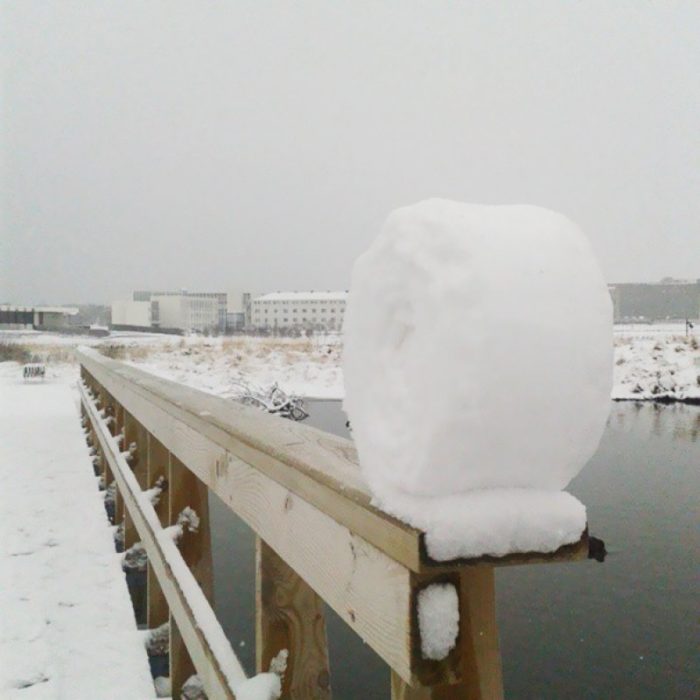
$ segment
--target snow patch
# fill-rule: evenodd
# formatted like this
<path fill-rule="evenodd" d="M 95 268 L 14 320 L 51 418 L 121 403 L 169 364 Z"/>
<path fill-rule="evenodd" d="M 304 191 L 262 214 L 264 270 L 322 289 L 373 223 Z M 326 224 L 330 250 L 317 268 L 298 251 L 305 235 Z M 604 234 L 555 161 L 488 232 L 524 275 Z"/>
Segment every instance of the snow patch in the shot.
<path fill-rule="evenodd" d="M 455 646 L 459 630 L 459 604 L 457 590 L 453 584 L 433 584 L 418 592 L 418 615 L 421 644 L 421 651 L 424 658 L 435 660 L 444 659 Z"/>

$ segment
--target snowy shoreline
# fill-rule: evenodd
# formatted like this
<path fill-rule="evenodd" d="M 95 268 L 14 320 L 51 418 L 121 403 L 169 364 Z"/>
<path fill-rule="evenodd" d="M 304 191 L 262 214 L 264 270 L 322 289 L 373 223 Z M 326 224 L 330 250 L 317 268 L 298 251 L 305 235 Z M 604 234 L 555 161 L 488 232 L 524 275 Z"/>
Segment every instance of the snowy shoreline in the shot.
<path fill-rule="evenodd" d="M 153 374 L 220 396 L 227 396 L 242 382 L 271 386 L 275 381 L 286 391 L 311 399 L 340 400 L 344 398 L 342 367 L 342 339 L 338 336 L 311 338 L 272 338 L 250 337 L 207 338 L 199 336 L 187 337 L 132 333 L 114 334 L 106 338 L 79 336 L 63 336 L 51 333 L 0 331 L 0 344 L 21 344 L 54 367 L 63 366 L 67 369 L 74 363 L 73 352 L 80 345 L 88 345 Z M 612 401 L 700 404 L 700 336 L 685 336 L 683 324 L 668 323 L 653 325 L 617 325 L 614 330 L 614 382 L 611 397 Z"/>

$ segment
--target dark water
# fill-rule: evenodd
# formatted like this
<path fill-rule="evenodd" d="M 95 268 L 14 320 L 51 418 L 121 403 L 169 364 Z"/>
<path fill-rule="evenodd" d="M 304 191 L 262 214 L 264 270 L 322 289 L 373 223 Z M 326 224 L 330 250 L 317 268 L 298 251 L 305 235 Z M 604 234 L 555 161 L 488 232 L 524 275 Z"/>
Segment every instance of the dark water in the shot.
<path fill-rule="evenodd" d="M 627 699 L 656 700 L 698 698 L 700 667 L 697 650 L 700 635 L 697 576 L 700 571 L 698 539 L 698 505 L 700 493 L 700 408 L 693 406 L 613 403 L 609 425 L 596 455 L 568 489 L 587 505 L 591 532 L 605 540 L 610 554 L 606 561 L 508 567 L 497 571 L 498 614 L 507 698 L 521 700 Z M 212 497 L 212 520 L 217 614 L 237 653 L 250 673 L 254 667 L 254 539 L 249 529 Z M 389 697 L 388 668 L 331 610 L 327 612 L 333 693 L 338 700 L 385 698 Z M 310 424 L 343 435 L 345 418 L 338 402 L 312 402 Z"/>

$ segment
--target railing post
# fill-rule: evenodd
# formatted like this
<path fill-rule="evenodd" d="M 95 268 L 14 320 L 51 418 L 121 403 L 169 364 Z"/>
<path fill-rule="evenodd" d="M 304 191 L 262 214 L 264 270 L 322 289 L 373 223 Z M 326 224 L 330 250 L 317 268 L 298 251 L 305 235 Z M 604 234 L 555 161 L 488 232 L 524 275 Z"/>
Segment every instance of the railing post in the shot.
<path fill-rule="evenodd" d="M 185 531 L 178 544 L 182 556 L 209 602 L 213 603 L 213 574 L 208 500 L 208 488 L 171 453 L 169 457 L 168 482 L 168 520 L 171 525 L 176 523 L 181 512 L 188 507 L 195 511 L 199 519 L 199 525 L 196 532 Z M 172 696 L 178 697 L 183 684 L 194 672 L 194 666 L 176 623 L 171 614 L 170 619 L 170 673 Z"/>
<path fill-rule="evenodd" d="M 123 409 L 111 395 L 107 394 L 106 406 L 109 408 L 108 412 L 113 419 L 110 423 L 109 428 L 112 435 L 116 437 L 120 435 L 123 425 Z M 124 506 L 122 497 L 117 486 L 115 491 L 114 512 L 114 525 L 118 527 L 123 524 L 124 516 Z M 119 445 L 120 449 L 124 449 L 121 443 Z"/>
<path fill-rule="evenodd" d="M 165 447 L 151 434 L 147 432 L 147 449 L 146 464 L 147 476 L 146 480 L 147 488 L 154 488 L 160 478 L 162 479 L 163 491 L 154 507 L 162 526 L 167 526 L 169 521 L 169 502 L 167 494 L 167 484 L 169 460 L 169 454 Z M 169 612 L 166 600 L 150 562 L 147 563 L 147 623 L 149 628 L 153 629 L 167 622 L 169 618 Z"/>
<path fill-rule="evenodd" d="M 503 700 L 502 668 L 498 637 L 495 600 L 495 581 L 493 566 L 482 565 L 464 568 L 459 574 L 459 633 L 455 653 L 460 679 L 457 683 L 431 686 L 410 686 L 392 670 L 391 674 L 391 700 Z"/>
<path fill-rule="evenodd" d="M 330 674 L 323 602 L 301 577 L 278 556 L 260 537 L 256 537 L 256 672 L 267 671 L 273 658 L 284 648 L 289 652 L 281 697 L 293 699 L 331 699 Z"/>
<path fill-rule="evenodd" d="M 136 450 L 128 459 L 129 464 L 141 488 L 147 488 L 146 458 L 147 445 L 145 429 L 127 411 L 122 410 L 123 420 L 124 438 L 123 443 L 120 447 L 122 451 L 129 451 L 132 444 L 136 445 Z M 124 547 L 126 551 L 138 541 L 138 535 L 129 512 L 124 513 Z"/>
<path fill-rule="evenodd" d="M 500 652 L 496 613 L 495 572 L 493 567 L 484 565 L 465 568 L 460 574 L 460 634 L 459 638 L 463 678 L 470 697 L 486 700 L 501 700 L 503 696 L 502 665 Z"/>

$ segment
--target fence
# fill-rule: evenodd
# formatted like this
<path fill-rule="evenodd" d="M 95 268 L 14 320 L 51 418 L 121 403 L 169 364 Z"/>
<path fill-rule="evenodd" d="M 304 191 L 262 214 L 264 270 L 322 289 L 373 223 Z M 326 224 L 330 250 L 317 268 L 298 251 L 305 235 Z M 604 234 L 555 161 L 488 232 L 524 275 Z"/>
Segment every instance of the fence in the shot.
<path fill-rule="evenodd" d="M 185 679 L 197 672 L 209 698 L 235 698 L 235 688 L 246 677 L 211 608 L 213 584 L 208 511 L 209 489 L 252 528 L 257 538 L 256 571 L 256 670 L 264 672 L 282 649 L 289 650 L 282 698 L 331 698 L 331 685 L 323 600 L 390 666 L 392 699 L 464 698 L 493 700 L 503 696 L 495 607 L 494 566 L 582 559 L 588 555 L 588 536 L 549 555 L 527 554 L 444 563 L 430 561 L 420 532 L 374 508 L 358 470 L 356 453 L 350 441 L 156 377 L 86 349 L 80 349 L 81 399 L 84 423 L 99 456 L 106 485 L 116 481 L 115 523 L 124 523 L 125 549 L 141 541 L 148 555 L 147 616 L 150 629 L 169 622 L 172 695 L 176 698 Z M 458 593 L 460 623 L 456 645 L 443 660 L 431 660 L 422 656 L 417 600 L 419 592 L 432 583 L 453 582 Z"/>

